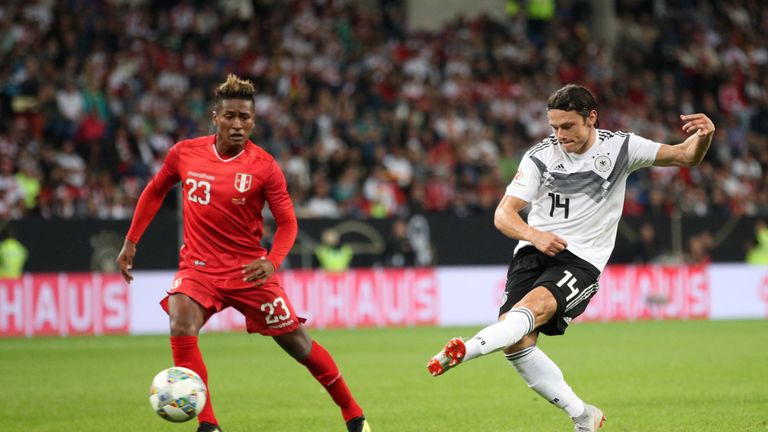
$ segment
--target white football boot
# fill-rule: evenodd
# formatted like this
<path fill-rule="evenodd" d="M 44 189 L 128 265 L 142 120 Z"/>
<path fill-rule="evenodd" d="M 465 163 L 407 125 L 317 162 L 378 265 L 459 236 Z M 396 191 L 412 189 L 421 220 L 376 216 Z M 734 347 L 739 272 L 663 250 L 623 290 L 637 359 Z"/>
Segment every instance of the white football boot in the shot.
<path fill-rule="evenodd" d="M 606 419 L 602 412 L 599 408 L 585 403 L 585 410 L 583 414 L 578 417 L 572 418 L 574 422 L 574 432 L 594 432 L 601 428 L 606 420 Z"/>

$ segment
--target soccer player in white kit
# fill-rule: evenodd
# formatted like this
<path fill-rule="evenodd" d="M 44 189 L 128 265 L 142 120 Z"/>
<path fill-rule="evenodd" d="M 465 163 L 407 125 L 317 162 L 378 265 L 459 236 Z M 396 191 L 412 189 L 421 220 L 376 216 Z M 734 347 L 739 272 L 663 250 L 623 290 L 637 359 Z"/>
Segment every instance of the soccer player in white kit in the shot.
<path fill-rule="evenodd" d="M 562 336 L 571 320 L 584 312 L 591 298 L 598 291 L 598 279 L 613 250 L 618 224 L 622 212 L 627 176 L 636 169 L 652 166 L 694 166 L 701 162 L 709 147 L 715 130 L 713 122 L 704 114 L 681 115 L 682 131 L 691 135 L 680 144 L 672 145 L 657 143 L 634 134 L 598 129 L 598 107 L 592 92 L 581 86 L 569 84 L 555 92 L 548 100 L 547 116 L 554 133 L 528 150 L 523 157 L 517 172 L 495 212 L 494 224 L 503 234 L 519 241 L 509 268 L 498 322 L 483 329 L 470 339 L 454 338 L 428 362 L 427 368 L 434 377 L 469 360 L 501 350 L 505 352 L 507 359 L 531 388 L 572 417 L 575 432 L 594 431 L 601 427 L 605 419 L 601 410 L 582 401 L 565 381 L 559 367 L 536 344 L 539 333 Z M 519 214 L 530 203 L 527 224 Z"/>

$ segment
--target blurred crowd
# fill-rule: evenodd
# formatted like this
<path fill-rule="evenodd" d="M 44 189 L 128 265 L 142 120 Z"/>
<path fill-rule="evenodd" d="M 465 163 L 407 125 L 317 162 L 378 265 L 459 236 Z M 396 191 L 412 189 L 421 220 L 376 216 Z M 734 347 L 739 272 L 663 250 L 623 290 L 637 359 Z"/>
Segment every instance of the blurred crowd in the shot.
<path fill-rule="evenodd" d="M 509 7 L 506 19 L 458 18 L 435 32 L 409 30 L 404 0 L 364 2 L 329 0 L 264 1 L 12 0 L 0 4 L 0 217 L 129 218 L 140 191 L 160 166 L 168 149 L 178 140 L 211 133 L 212 90 L 231 72 L 252 80 L 258 88 L 256 127 L 251 139 L 275 156 L 284 169 L 299 217 L 384 217 L 423 213 L 476 214 L 494 209 L 525 150 L 551 132 L 546 116 L 546 96 L 567 82 L 581 83 L 593 89 L 599 101 L 601 128 L 631 131 L 663 143 L 683 142 L 680 113 L 706 112 L 719 128 L 705 163 L 693 169 L 644 169 L 630 177 L 625 208 L 626 215 L 768 215 L 768 23 L 768 10 L 758 0 L 710 1 L 616 0 L 618 38 L 613 48 L 592 38 L 590 0 L 559 0 L 550 14 L 532 16 L 521 6 Z"/>

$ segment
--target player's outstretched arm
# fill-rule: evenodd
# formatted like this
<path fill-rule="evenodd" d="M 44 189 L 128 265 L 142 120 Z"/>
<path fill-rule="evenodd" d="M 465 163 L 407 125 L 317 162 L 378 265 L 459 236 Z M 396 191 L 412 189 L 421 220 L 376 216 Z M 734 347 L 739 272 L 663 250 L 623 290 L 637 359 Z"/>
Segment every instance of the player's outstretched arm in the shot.
<path fill-rule="evenodd" d="M 662 144 L 657 153 L 654 165 L 659 166 L 675 166 L 688 167 L 698 165 L 703 159 L 710 146 L 715 130 L 715 125 L 705 114 L 699 113 L 694 114 L 680 116 L 681 120 L 685 122 L 682 127 L 683 132 L 691 134 L 683 143 L 675 145 Z"/>
<path fill-rule="evenodd" d="M 504 195 L 495 212 L 494 219 L 494 224 L 502 233 L 511 238 L 519 240 L 526 240 L 530 242 L 540 251 L 550 256 L 553 256 L 567 248 L 567 242 L 563 239 L 553 233 L 537 230 L 526 223 L 518 213 L 527 206 L 527 202 L 517 197 L 509 195 Z"/>
<path fill-rule="evenodd" d="M 178 157 L 175 145 L 169 152 L 163 165 L 158 173 L 147 185 L 140 195 L 123 247 L 116 261 L 126 282 L 130 283 L 133 278 L 130 271 L 133 265 L 133 261 L 136 251 L 136 246 L 144 232 L 160 208 L 167 193 L 173 185 L 179 182 L 180 178 L 177 173 L 176 166 Z"/>
<path fill-rule="evenodd" d="M 129 240 L 125 239 L 123 246 L 116 260 L 116 261 L 120 268 L 123 277 L 127 283 L 131 282 L 133 278 L 131 271 L 133 266 L 133 262 L 136 252 L 136 243 Z"/>

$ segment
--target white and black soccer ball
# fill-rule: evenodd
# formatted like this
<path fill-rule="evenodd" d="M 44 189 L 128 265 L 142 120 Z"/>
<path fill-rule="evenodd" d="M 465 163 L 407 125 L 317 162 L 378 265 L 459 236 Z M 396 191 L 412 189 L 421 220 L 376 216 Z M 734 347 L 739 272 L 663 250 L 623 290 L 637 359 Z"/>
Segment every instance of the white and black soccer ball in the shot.
<path fill-rule="evenodd" d="M 207 396 L 206 386 L 200 376 L 190 369 L 181 367 L 171 367 L 158 373 L 152 381 L 149 394 L 149 401 L 153 410 L 164 419 L 171 422 L 184 422 L 194 418 L 200 413 L 206 404 Z"/>

